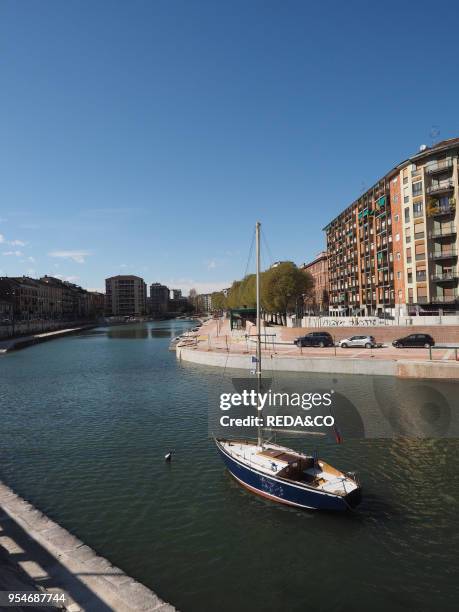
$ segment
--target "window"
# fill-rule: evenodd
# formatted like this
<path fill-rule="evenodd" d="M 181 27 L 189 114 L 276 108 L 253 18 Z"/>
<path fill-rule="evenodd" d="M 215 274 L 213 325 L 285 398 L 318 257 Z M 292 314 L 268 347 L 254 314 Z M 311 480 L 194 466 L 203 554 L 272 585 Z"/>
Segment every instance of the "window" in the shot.
<path fill-rule="evenodd" d="M 408 183 L 408 177 L 404 177 L 403 179 L 403 183 L 405 184 Z"/>
<path fill-rule="evenodd" d="M 413 281 L 413 274 L 411 270 L 409 270 L 407 276 L 408 283 L 410 283 L 410 285 Z"/>
<path fill-rule="evenodd" d="M 417 196 L 422 194 L 422 181 L 417 181 L 419 182 L 413 183 L 412 189 L 413 197 Z"/>
<path fill-rule="evenodd" d="M 397 273 L 397 279 L 400 280 L 401 278 L 401 273 L 399 270 Z"/>
<path fill-rule="evenodd" d="M 421 201 L 422 202 L 413 203 L 413 216 L 416 218 L 423 216 L 423 202 Z"/>
<path fill-rule="evenodd" d="M 398 223 L 400 218 L 398 214 L 397 213 L 394 217 L 394 221 L 397 223 Z"/>
<path fill-rule="evenodd" d="M 400 235 L 398 232 L 395 237 L 395 241 L 397 242 L 400 241 Z"/>
<path fill-rule="evenodd" d="M 398 194 L 394 194 L 393 197 L 393 201 L 394 203 L 398 203 Z"/>
<path fill-rule="evenodd" d="M 400 261 L 401 260 L 401 256 L 400 252 L 397 252 L 396 257 L 397 261 Z"/>
<path fill-rule="evenodd" d="M 425 260 L 425 245 L 426 244 L 422 243 L 420 244 L 416 244 L 415 247 L 415 257 L 417 261 L 421 260 Z"/>

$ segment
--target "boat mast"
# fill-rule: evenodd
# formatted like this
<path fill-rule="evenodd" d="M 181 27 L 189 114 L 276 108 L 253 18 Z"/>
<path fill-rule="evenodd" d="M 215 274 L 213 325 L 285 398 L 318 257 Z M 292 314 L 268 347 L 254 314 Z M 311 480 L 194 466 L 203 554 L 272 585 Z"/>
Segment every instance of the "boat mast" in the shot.
<path fill-rule="evenodd" d="M 260 285 L 260 222 L 256 222 L 256 227 L 256 318 L 257 340 L 257 349 L 256 353 L 257 363 L 256 371 L 257 381 L 257 397 L 258 399 L 261 392 L 261 376 L 262 372 L 261 367 L 261 308 Z M 263 429 L 259 425 L 257 430 L 258 438 L 258 445 L 263 446 Z M 257 410 L 259 417 L 262 417 L 262 411 Z"/>

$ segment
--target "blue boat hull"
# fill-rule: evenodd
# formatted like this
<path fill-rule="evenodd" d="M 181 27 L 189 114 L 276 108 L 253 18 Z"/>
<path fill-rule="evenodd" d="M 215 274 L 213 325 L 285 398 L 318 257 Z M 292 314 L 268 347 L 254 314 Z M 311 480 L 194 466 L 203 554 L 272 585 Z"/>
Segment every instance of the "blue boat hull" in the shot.
<path fill-rule="evenodd" d="M 336 511 L 343 511 L 351 509 L 360 502 L 360 488 L 346 496 L 323 492 L 291 483 L 273 476 L 269 476 L 251 467 L 245 465 L 227 453 L 216 439 L 216 445 L 225 464 L 230 473 L 238 482 L 249 490 L 268 499 L 296 507 L 307 509 L 314 509 Z"/>

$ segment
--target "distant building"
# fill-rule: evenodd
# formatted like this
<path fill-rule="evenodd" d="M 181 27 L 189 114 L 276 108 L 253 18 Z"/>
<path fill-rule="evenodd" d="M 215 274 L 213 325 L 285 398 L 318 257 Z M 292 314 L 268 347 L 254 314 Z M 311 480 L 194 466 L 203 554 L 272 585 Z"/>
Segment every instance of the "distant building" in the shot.
<path fill-rule="evenodd" d="M 100 315 L 104 298 L 103 294 L 89 292 L 74 284 L 51 276 L 45 276 L 39 279 L 24 277 L 0 277 L 0 300 L 9 304 L 10 318 L 14 321 L 49 320 L 62 320 L 66 321 L 93 318 Z"/>
<path fill-rule="evenodd" d="M 311 297 L 310 306 L 313 312 L 322 312 L 328 309 L 328 269 L 327 252 L 323 251 L 312 261 L 308 263 L 304 263 L 300 268 L 311 274 L 314 282 L 312 298 Z"/>
<path fill-rule="evenodd" d="M 168 287 L 159 283 L 152 283 L 150 286 L 150 314 L 163 314 L 167 313 L 168 309 L 168 304 L 169 300 L 170 292 Z"/>
<path fill-rule="evenodd" d="M 208 293 L 209 294 L 202 294 L 197 296 L 197 300 L 199 307 L 199 309 L 203 311 L 208 313 L 212 311 L 212 294 Z"/>
<path fill-rule="evenodd" d="M 179 300 L 181 297 L 182 299 L 182 291 L 179 289 L 172 289 L 171 292 L 171 299 L 174 300 Z"/>
<path fill-rule="evenodd" d="M 272 269 L 277 267 L 282 264 L 287 263 L 293 264 L 292 263 L 294 262 L 287 260 L 284 261 L 282 260 L 274 262 L 273 262 L 270 267 Z"/>
<path fill-rule="evenodd" d="M 106 279 L 105 313 L 109 316 L 143 316 L 146 312 L 146 284 L 142 278 L 132 275 L 118 275 Z"/>

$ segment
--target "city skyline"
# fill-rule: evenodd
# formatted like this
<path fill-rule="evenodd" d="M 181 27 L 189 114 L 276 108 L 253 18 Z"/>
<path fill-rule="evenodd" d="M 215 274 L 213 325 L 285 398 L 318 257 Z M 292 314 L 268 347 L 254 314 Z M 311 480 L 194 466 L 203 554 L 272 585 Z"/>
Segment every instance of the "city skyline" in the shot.
<path fill-rule="evenodd" d="M 455 100 L 458 87 L 451 76 L 455 55 L 454 6 L 447 7 L 451 18 L 442 24 L 442 61 L 421 44 L 432 5 L 418 3 L 416 13 L 395 3 L 370 9 L 358 2 L 351 16 L 338 2 L 320 9 L 293 2 L 288 12 L 271 3 L 220 5 L 217 12 L 211 3 L 166 5 L 138 3 L 133 11 L 118 3 L 48 3 L 42 7 L 5 1 L 0 26 L 4 46 L 3 93 L 0 105 L 5 146 L 0 153 L 3 175 L 0 184 L 0 275 L 58 276 L 89 289 L 103 290 L 106 276 L 131 273 L 187 292 L 194 287 L 200 294 L 230 286 L 246 269 L 254 220 L 261 219 L 274 260 L 311 261 L 326 245 L 322 228 L 387 171 L 419 150 L 419 146 L 459 135 Z M 442 97 L 426 84 L 432 74 L 442 85 Z M 382 44 L 388 23 L 392 31 L 390 44 Z"/>

